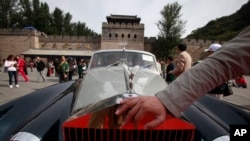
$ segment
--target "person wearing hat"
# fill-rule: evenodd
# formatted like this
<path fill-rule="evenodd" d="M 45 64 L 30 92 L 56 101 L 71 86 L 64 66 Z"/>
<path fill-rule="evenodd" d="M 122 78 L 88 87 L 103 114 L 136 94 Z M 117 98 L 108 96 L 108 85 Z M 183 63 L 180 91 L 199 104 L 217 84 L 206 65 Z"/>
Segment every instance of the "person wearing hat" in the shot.
<path fill-rule="evenodd" d="M 221 48 L 221 45 L 217 43 L 214 43 L 210 45 L 209 48 L 208 48 L 203 51 L 208 52 L 210 53 L 208 54 L 211 54 Z"/>
<path fill-rule="evenodd" d="M 208 92 L 209 95 L 215 97 L 219 99 L 222 99 L 223 95 L 223 92 L 225 88 L 226 83 L 224 83 L 220 85 L 212 90 Z M 210 45 L 209 48 L 205 49 L 204 51 L 208 53 L 208 57 L 209 56 L 221 48 L 221 45 L 217 43 L 214 43 Z"/>

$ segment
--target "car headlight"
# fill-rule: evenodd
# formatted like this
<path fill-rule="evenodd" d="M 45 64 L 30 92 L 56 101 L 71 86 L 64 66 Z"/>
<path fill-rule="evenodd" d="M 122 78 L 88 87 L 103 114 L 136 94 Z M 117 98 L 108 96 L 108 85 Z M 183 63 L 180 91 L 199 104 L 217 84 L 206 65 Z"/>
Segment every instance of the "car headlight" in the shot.
<path fill-rule="evenodd" d="M 230 137 L 227 135 L 223 136 L 221 136 L 213 140 L 214 141 L 230 141 Z"/>
<path fill-rule="evenodd" d="M 13 136 L 9 141 L 41 141 L 41 139 L 33 134 L 28 132 L 19 132 Z"/>

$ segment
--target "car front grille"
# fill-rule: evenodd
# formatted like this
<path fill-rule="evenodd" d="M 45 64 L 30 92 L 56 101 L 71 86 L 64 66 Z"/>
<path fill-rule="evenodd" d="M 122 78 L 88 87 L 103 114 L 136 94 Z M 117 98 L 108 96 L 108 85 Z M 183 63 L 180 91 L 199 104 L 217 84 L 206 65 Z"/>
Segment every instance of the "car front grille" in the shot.
<path fill-rule="evenodd" d="M 125 125 L 118 128 L 110 128 L 108 125 L 109 119 L 106 120 L 102 128 L 95 128 L 87 127 L 91 117 L 91 115 L 86 115 L 84 116 L 75 118 L 67 121 L 63 124 L 64 136 L 64 141 L 190 141 L 194 140 L 195 131 L 195 127 L 191 124 L 181 119 L 175 118 L 171 118 L 167 119 L 164 123 L 154 129 L 149 130 L 144 128 L 145 123 L 153 119 L 148 116 L 142 120 L 140 124 L 139 124 L 136 129 L 133 123 L 129 123 Z"/>
<path fill-rule="evenodd" d="M 193 140 L 194 130 L 139 130 L 109 129 L 104 129 L 84 128 L 66 128 L 64 129 L 65 141 L 191 141 Z"/>

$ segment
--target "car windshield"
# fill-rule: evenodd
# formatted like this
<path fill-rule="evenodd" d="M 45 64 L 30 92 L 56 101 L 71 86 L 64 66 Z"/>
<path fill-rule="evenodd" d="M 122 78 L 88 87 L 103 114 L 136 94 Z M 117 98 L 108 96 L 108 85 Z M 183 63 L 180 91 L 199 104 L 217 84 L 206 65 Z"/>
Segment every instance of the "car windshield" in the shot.
<path fill-rule="evenodd" d="M 98 67 L 102 67 L 111 65 L 115 65 L 119 63 L 124 63 L 129 67 L 133 67 L 137 65 L 142 68 L 149 68 L 157 71 L 154 57 L 152 55 L 143 53 L 135 52 L 131 52 L 115 51 L 112 51 L 108 52 L 103 52 L 97 53 L 92 56 L 91 62 L 89 68 L 90 69 L 92 69 Z"/>
<path fill-rule="evenodd" d="M 166 87 L 166 83 L 162 83 L 162 85 L 157 84 L 157 86 L 149 85 L 154 87 L 149 87 L 144 87 L 144 85 L 149 84 L 146 82 L 153 82 L 157 76 L 162 80 L 160 76 L 156 67 L 156 60 L 154 55 L 146 52 L 140 51 L 111 51 L 100 51 L 93 54 L 89 64 L 88 70 L 83 80 L 80 85 L 77 96 L 74 106 L 73 111 L 77 111 L 90 105 L 107 98 L 121 94 L 129 92 L 129 86 L 128 82 L 130 73 L 137 73 L 133 79 L 134 83 L 133 87 L 133 91 L 138 94 L 155 93 L 162 89 Z"/>

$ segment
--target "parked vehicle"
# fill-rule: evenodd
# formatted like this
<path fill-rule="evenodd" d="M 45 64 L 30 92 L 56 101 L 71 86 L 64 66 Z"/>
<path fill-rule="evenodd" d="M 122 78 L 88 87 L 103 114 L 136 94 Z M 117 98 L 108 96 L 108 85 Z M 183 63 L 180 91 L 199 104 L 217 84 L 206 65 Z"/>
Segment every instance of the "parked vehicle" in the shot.
<path fill-rule="evenodd" d="M 183 113 L 181 118 L 168 117 L 162 125 L 153 130 L 143 130 L 144 122 L 155 118 L 148 115 L 141 122 L 136 129 L 132 122 L 127 125 L 121 125 L 121 121 L 124 117 L 116 117 L 114 113 L 115 109 L 119 107 L 119 102 L 121 99 L 144 95 L 152 95 L 168 86 L 165 81 L 160 75 L 159 71 L 156 66 L 156 60 L 154 55 L 148 52 L 143 51 L 120 49 L 114 50 L 101 50 L 94 53 L 90 61 L 89 67 L 83 79 L 66 82 L 47 87 L 31 93 L 0 106 L 0 140 L 23 141 L 73 141 L 82 140 L 86 141 L 101 140 L 108 140 L 110 141 L 117 140 L 183 140 L 206 141 L 229 140 L 230 125 L 237 124 L 250 124 L 250 112 L 224 101 L 219 100 L 209 96 L 205 96 L 193 104 Z M 90 125 L 91 121 L 95 121 L 94 115 L 103 121 L 101 121 L 102 126 L 94 128 Z M 114 126 L 109 125 L 113 121 Z"/>

